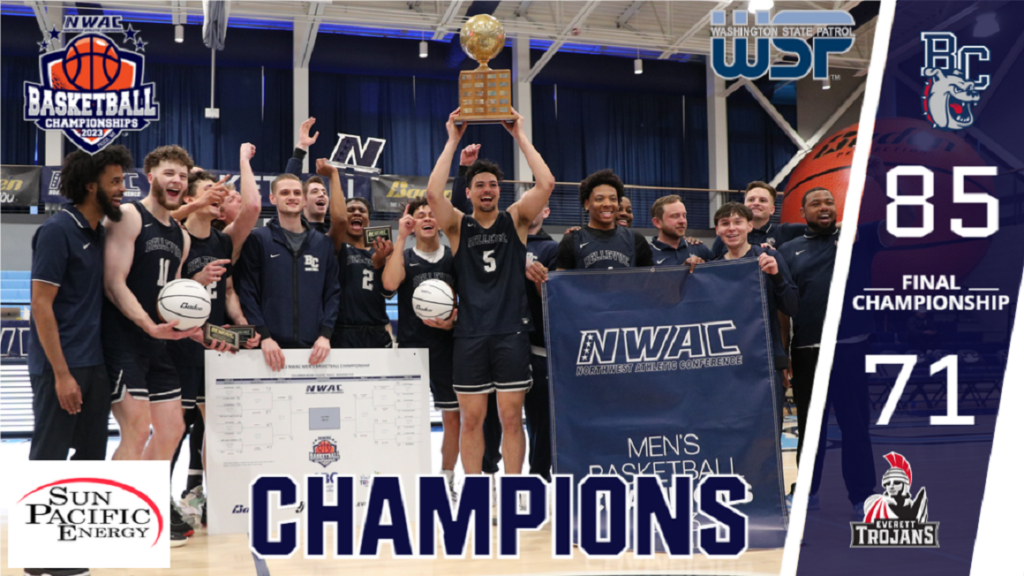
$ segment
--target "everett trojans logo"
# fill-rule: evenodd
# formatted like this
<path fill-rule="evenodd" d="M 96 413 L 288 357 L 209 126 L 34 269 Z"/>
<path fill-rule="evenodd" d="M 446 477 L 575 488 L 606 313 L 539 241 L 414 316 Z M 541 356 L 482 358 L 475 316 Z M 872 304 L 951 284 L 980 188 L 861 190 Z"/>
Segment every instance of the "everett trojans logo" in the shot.
<path fill-rule="evenodd" d="M 964 46 L 957 48 L 957 36 L 949 32 L 921 32 L 921 39 L 925 46 L 925 64 L 919 71 L 926 80 L 922 100 L 924 114 L 935 128 L 946 130 L 959 130 L 971 126 L 975 120 L 972 111 L 980 99 L 979 91 L 987 89 L 990 84 L 990 75 L 972 74 L 972 60 L 987 62 L 990 58 L 989 48 L 982 46 Z"/>
<path fill-rule="evenodd" d="M 34 122 L 42 130 L 61 130 L 74 144 L 87 153 L 95 154 L 110 144 L 124 130 L 138 131 L 159 118 L 159 106 L 155 99 L 155 85 L 143 81 L 144 58 L 140 53 L 146 44 L 131 27 L 122 30 L 121 16 L 88 17 L 66 16 L 62 33 L 81 32 L 68 42 L 66 48 L 59 48 L 60 34 L 55 28 L 40 45 L 45 51 L 52 41 L 58 48 L 40 56 L 40 84 L 24 82 L 24 120 Z M 109 33 L 125 34 L 125 42 L 134 42 L 136 52 L 120 47 L 110 38 Z"/>
<path fill-rule="evenodd" d="M 928 523 L 928 501 L 925 488 L 921 487 L 915 496 L 911 497 L 912 470 L 910 464 L 901 454 L 891 452 L 883 456 L 891 466 L 883 475 L 881 483 L 886 493 L 873 495 L 864 502 L 864 522 L 851 522 L 852 539 L 850 547 L 867 547 L 938 548 L 938 522 Z"/>
<path fill-rule="evenodd" d="M 340 455 L 337 449 L 337 445 L 333 438 L 329 437 L 321 437 L 316 439 L 313 445 L 313 450 L 309 455 L 309 461 L 322 465 L 325 468 L 340 459 Z"/>

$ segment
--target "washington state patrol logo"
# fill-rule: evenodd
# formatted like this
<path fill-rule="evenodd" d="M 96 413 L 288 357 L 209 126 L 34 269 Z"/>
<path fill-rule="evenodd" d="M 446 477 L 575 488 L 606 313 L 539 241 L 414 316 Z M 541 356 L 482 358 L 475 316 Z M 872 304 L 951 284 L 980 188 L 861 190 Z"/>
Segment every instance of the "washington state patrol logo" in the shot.
<path fill-rule="evenodd" d="M 990 75 L 980 74 L 971 66 L 979 62 L 988 62 L 990 58 L 989 48 L 982 46 L 957 46 L 958 40 L 955 34 L 948 32 L 921 32 L 921 39 L 925 46 L 925 62 L 919 73 L 926 80 L 922 99 L 923 113 L 935 128 L 946 130 L 960 130 L 971 126 L 975 119 L 973 111 L 980 99 L 980 93 L 990 86 Z"/>
<path fill-rule="evenodd" d="M 316 439 L 313 445 L 313 449 L 309 456 L 310 461 L 321 465 L 325 468 L 340 459 L 340 455 L 337 449 L 337 444 L 333 438 L 324 436 Z"/>
<path fill-rule="evenodd" d="M 913 477 L 911 465 L 901 454 L 891 452 L 883 456 L 891 467 L 882 475 L 883 494 L 872 495 L 864 502 L 864 522 L 851 522 L 852 539 L 851 547 L 939 548 L 938 534 L 939 522 L 928 523 L 928 501 L 926 489 L 922 486 L 913 497 L 911 487 Z"/>
<path fill-rule="evenodd" d="M 145 41 L 129 26 L 123 29 L 120 16 L 65 16 L 63 34 L 80 33 L 61 47 L 61 33 L 54 28 L 39 45 L 45 53 L 40 55 L 40 83 L 24 82 L 24 119 L 35 123 L 41 130 L 61 130 L 68 139 L 85 152 L 95 154 L 113 142 L 123 130 L 140 131 L 159 118 L 159 105 L 156 101 L 155 85 L 143 81 Z M 134 43 L 134 51 L 121 47 L 111 38 L 111 34 L 124 34 L 125 43 Z"/>

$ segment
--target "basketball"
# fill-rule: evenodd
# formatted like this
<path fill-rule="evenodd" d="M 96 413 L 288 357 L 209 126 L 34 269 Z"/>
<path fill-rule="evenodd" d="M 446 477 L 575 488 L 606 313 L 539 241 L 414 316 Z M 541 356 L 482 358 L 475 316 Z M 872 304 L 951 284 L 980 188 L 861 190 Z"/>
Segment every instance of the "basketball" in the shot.
<path fill-rule="evenodd" d="M 454 295 L 451 287 L 446 282 L 436 279 L 429 279 L 420 284 L 414 291 L 412 301 L 415 314 L 422 320 L 439 318 L 446 319 L 450 317 L 454 307 Z"/>
<path fill-rule="evenodd" d="M 158 298 L 158 311 L 162 319 L 167 322 L 178 320 L 177 330 L 187 330 L 203 325 L 207 320 L 211 311 L 211 304 L 208 291 L 199 282 L 189 279 L 180 279 L 169 282 L 160 292 Z"/>
<path fill-rule="evenodd" d="M 92 91 L 108 89 L 119 78 L 122 63 L 113 44 L 102 37 L 95 35 L 85 35 L 79 37 L 68 47 L 63 62 L 64 75 L 71 84 L 79 90 Z"/>

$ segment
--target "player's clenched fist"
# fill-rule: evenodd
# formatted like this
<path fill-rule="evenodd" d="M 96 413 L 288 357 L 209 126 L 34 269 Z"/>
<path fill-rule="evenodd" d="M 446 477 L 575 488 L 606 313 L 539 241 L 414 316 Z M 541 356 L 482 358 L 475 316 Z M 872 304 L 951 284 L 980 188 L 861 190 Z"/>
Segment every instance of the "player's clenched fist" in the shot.
<path fill-rule="evenodd" d="M 778 264 L 776 258 L 765 253 L 761 253 L 758 258 L 758 260 L 761 270 L 768 275 L 773 275 L 778 274 L 779 270 Z"/>

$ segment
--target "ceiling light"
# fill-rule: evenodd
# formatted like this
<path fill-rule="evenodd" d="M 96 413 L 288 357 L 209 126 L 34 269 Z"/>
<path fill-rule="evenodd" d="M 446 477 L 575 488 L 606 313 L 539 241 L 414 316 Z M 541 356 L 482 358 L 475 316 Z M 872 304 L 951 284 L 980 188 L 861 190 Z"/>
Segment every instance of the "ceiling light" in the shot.
<path fill-rule="evenodd" d="M 774 4 L 773 0 L 750 0 L 747 8 L 748 12 L 768 11 L 774 8 Z"/>
<path fill-rule="evenodd" d="M 184 43 L 184 29 L 183 25 L 179 24 L 175 25 L 174 38 L 176 43 Z"/>
<path fill-rule="evenodd" d="M 831 87 L 830 82 L 830 78 L 826 77 L 822 84 L 822 90 L 829 90 Z"/>
<path fill-rule="evenodd" d="M 424 40 L 419 43 L 419 58 L 428 58 L 428 42 Z"/>

